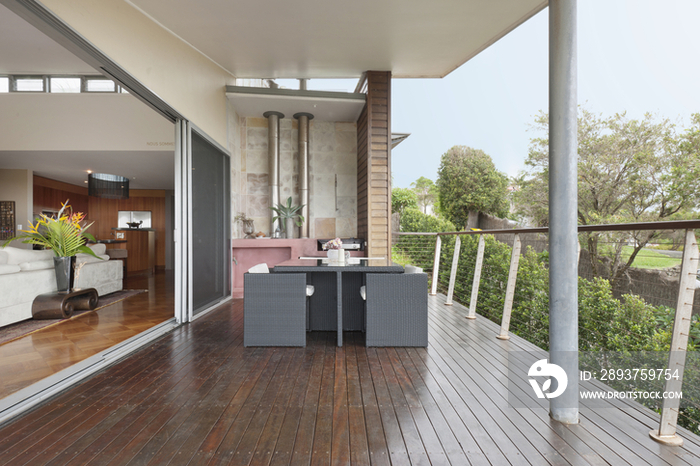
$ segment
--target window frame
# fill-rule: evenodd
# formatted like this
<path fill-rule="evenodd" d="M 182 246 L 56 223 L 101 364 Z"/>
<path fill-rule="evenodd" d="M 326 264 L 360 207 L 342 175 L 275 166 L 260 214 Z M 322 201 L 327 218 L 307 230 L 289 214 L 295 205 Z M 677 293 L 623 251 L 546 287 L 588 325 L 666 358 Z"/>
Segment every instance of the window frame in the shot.
<path fill-rule="evenodd" d="M 10 81 L 9 92 L 26 93 L 47 93 L 48 85 L 48 75 L 9 75 Z M 28 79 L 35 80 L 39 79 L 42 80 L 42 90 L 37 91 L 27 90 L 18 90 L 17 85 L 18 81 L 25 80 L 30 80 Z"/>
<path fill-rule="evenodd" d="M 49 75 L 47 80 L 48 86 L 47 93 L 69 94 L 73 94 L 82 93 L 82 85 L 83 87 L 82 78 L 84 78 L 80 75 Z M 62 79 L 65 78 L 71 78 L 80 80 L 78 92 L 53 92 L 51 85 L 51 80 L 54 78 Z"/>
<path fill-rule="evenodd" d="M 105 77 L 101 75 L 86 75 L 81 77 L 81 93 L 96 94 L 94 93 L 101 94 L 99 93 L 106 94 L 115 93 L 119 93 L 119 86 L 117 82 L 112 79 Z M 88 90 L 88 81 L 107 81 L 111 82 L 114 86 L 114 90 L 108 91 L 98 90 L 100 91 L 92 90 Z"/>

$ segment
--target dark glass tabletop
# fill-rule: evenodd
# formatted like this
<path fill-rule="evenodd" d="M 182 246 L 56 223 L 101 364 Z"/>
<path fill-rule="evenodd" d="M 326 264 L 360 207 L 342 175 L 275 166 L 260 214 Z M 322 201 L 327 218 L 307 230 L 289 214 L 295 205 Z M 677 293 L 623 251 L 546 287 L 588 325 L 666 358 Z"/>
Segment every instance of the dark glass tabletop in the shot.
<path fill-rule="evenodd" d="M 278 272 L 352 272 L 379 273 L 404 273 L 404 268 L 400 265 L 385 259 L 373 260 L 360 260 L 358 264 L 353 262 L 342 265 L 334 263 L 329 263 L 327 259 L 320 258 L 318 259 L 291 259 L 274 266 L 273 271 Z"/>

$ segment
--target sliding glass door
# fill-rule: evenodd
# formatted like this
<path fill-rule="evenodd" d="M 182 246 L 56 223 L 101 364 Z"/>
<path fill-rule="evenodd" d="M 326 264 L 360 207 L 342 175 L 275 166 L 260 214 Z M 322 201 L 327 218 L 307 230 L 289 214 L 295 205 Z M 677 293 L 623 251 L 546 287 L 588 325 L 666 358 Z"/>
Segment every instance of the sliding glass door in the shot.
<path fill-rule="evenodd" d="M 176 316 L 180 322 L 186 322 L 207 311 L 231 296 L 230 267 L 231 263 L 230 200 L 230 160 L 226 151 L 201 133 L 185 120 L 179 120 L 176 125 L 176 168 L 175 225 L 175 266 Z"/>
<path fill-rule="evenodd" d="M 230 161 L 228 155 L 194 131 L 192 131 L 191 143 L 192 165 L 191 169 L 192 195 L 192 278 L 193 282 L 192 301 L 194 315 L 203 311 L 230 295 L 230 194 L 229 167 Z"/>

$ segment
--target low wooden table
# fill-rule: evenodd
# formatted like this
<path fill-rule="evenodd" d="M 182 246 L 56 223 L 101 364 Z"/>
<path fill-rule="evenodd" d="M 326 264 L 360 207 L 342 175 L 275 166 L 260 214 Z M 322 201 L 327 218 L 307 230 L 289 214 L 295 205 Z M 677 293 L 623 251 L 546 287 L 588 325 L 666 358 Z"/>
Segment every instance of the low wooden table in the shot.
<path fill-rule="evenodd" d="M 32 317 L 37 320 L 44 319 L 51 319 L 70 318 L 75 310 L 94 310 L 97 306 L 99 299 L 96 289 L 92 288 L 87 288 L 68 292 L 54 292 L 42 294 L 35 298 L 32 305 Z"/>

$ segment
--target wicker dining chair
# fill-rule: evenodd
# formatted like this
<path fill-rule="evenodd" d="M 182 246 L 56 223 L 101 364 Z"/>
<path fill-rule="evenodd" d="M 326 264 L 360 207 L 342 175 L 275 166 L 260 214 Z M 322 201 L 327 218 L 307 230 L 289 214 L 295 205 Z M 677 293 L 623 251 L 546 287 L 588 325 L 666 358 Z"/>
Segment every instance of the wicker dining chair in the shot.
<path fill-rule="evenodd" d="M 404 273 L 402 274 L 366 274 L 366 300 L 365 304 L 366 320 L 366 346 L 389 346 L 426 347 L 428 343 L 428 302 L 427 273 Z"/>
<path fill-rule="evenodd" d="M 250 269 L 244 276 L 244 346 L 305 346 L 308 315 L 308 297 L 314 294 L 314 287 L 306 284 L 306 274 L 301 273 L 289 274 L 279 274 L 269 273 L 269 269 L 266 264 L 258 264 Z"/>

